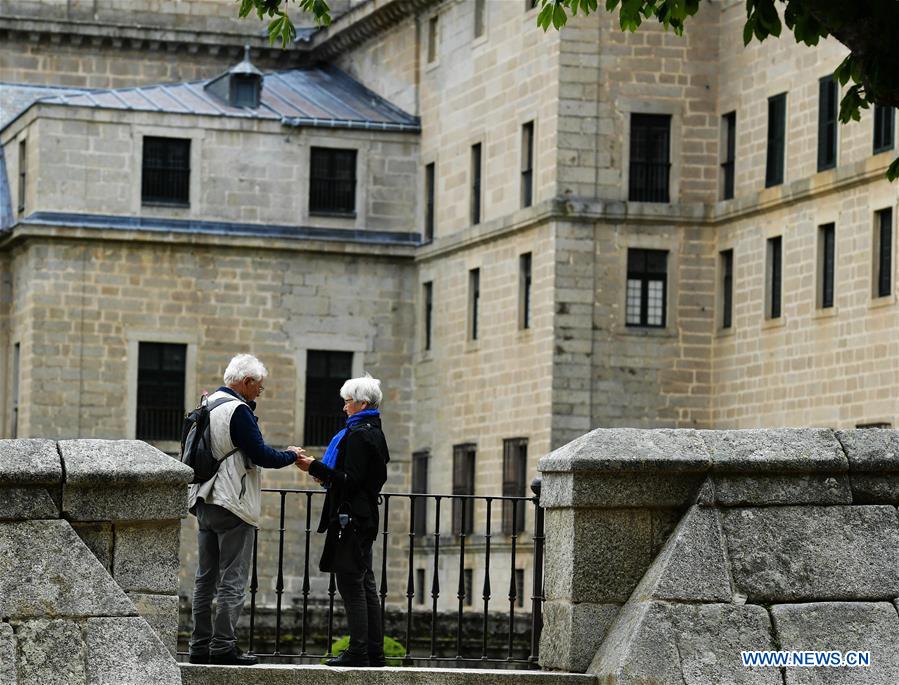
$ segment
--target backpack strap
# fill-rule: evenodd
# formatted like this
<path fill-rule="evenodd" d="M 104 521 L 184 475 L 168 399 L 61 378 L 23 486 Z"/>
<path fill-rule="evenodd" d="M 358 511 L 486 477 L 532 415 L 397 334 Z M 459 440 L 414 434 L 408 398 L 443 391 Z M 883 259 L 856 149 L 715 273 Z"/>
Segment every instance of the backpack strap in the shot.
<path fill-rule="evenodd" d="M 246 404 L 237 398 L 228 396 L 220 398 L 208 405 L 208 411 L 211 415 L 212 411 L 219 406 L 229 402 L 239 402 L 242 404 Z M 218 460 L 221 463 L 234 454 L 239 451 L 239 447 L 236 447 Z"/>

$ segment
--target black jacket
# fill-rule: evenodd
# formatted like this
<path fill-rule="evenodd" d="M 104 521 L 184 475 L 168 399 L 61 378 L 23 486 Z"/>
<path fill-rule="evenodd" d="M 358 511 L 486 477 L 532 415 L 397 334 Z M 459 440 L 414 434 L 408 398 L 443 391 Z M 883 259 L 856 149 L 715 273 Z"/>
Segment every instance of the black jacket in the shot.
<path fill-rule="evenodd" d="M 363 540 L 372 541 L 377 535 L 379 523 L 378 501 L 381 488 L 386 481 L 389 452 L 379 417 L 369 417 L 366 421 L 349 428 L 339 446 L 334 468 L 330 468 L 320 461 L 313 461 L 308 472 L 329 486 L 325 499 L 318 528 L 318 533 L 336 532 L 337 515 L 341 504 L 346 501 L 358 532 Z"/>

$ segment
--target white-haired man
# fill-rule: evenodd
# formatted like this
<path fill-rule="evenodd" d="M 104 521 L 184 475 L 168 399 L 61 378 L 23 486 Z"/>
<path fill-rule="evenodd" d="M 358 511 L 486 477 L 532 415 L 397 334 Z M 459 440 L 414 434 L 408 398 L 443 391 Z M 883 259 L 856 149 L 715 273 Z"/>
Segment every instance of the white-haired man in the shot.
<path fill-rule="evenodd" d="M 259 522 L 261 493 L 260 468 L 282 468 L 293 464 L 306 453 L 294 445 L 278 452 L 265 444 L 255 417 L 256 400 L 263 391 L 267 370 L 256 357 L 241 353 L 231 360 L 224 374 L 224 385 L 209 397 L 212 448 L 216 457 L 223 460 L 215 476 L 207 481 L 189 487 L 189 510 L 198 518 L 198 564 L 192 606 L 194 626 L 190 641 L 190 662 L 232 665 L 254 665 L 258 659 L 241 653 L 237 646 L 235 630 L 245 599 L 255 528 Z M 217 598 L 217 610 L 213 622 L 212 601 Z"/>

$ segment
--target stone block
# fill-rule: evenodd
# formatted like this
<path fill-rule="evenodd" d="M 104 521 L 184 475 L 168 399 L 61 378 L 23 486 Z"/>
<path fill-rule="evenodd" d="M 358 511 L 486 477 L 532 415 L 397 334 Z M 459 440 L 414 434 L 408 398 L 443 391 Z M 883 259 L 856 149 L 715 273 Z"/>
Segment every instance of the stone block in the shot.
<path fill-rule="evenodd" d="M 540 647 L 540 666 L 545 669 L 581 673 L 585 672 L 591 663 L 609 628 L 620 610 L 620 604 L 604 604 L 582 603 L 574 604 L 564 600 L 545 602 L 543 612 L 543 624 Z"/>
<path fill-rule="evenodd" d="M 844 474 L 850 469 L 841 445 L 830 429 L 779 429 L 708 431 L 698 431 L 707 447 L 714 473 L 746 473 L 809 474 L 813 473 Z"/>
<path fill-rule="evenodd" d="M 180 673 L 177 664 L 151 627 L 142 617 L 127 618 L 90 618 L 86 623 L 87 664 L 89 685 L 144 685 L 149 682 L 155 685 L 181 685 Z"/>
<path fill-rule="evenodd" d="M 894 598 L 899 594 L 899 523 L 894 507 L 871 506 L 796 507 L 776 507 L 753 509 L 731 509 L 723 511 L 723 525 L 736 589 L 754 602 L 762 603 L 819 600 L 861 600 Z"/>
<path fill-rule="evenodd" d="M 187 515 L 187 486 L 109 486 L 87 487 L 71 486 L 67 484 L 64 491 L 63 510 L 68 518 L 77 521 L 141 521 L 180 518 Z"/>
<path fill-rule="evenodd" d="M 883 473 L 879 474 L 854 473 L 850 474 L 850 483 L 852 492 L 853 502 L 859 504 L 884 504 L 899 505 L 899 473 Z"/>
<path fill-rule="evenodd" d="M 845 652 L 849 650 L 870 651 L 871 663 L 869 667 L 851 668 L 785 668 L 785 681 L 786 685 L 875 685 L 899 682 L 899 652 L 895 649 L 899 640 L 899 617 L 893 604 L 885 602 L 824 602 L 790 605 L 776 605 L 771 607 L 771 614 L 781 649 L 799 651 L 816 650 Z"/>
<path fill-rule="evenodd" d="M 72 527 L 81 539 L 108 572 L 112 575 L 113 543 L 114 537 L 112 523 L 73 523 Z"/>
<path fill-rule="evenodd" d="M 177 579 L 179 567 L 179 545 L 180 521 L 169 521 L 154 525 L 116 525 L 112 576 L 122 588 L 131 591 L 158 593 L 177 593 Z"/>
<path fill-rule="evenodd" d="M 571 506 L 612 508 L 633 507 L 659 508 L 684 507 L 695 498 L 704 478 L 703 474 L 638 474 L 562 473 L 553 472 L 542 474 L 543 490 L 541 494 L 541 505 L 547 508 L 554 508 Z"/>
<path fill-rule="evenodd" d="M 144 618 L 166 647 L 173 657 L 176 657 L 177 649 L 177 639 L 179 615 L 179 599 L 177 595 L 167 595 L 149 594 L 129 592 L 128 595 L 134 604 L 139 615 Z"/>
<path fill-rule="evenodd" d="M 59 508 L 48 490 L 43 487 L 17 487 L 0 487 L 0 520 L 21 520 L 58 518 L 60 514 Z"/>
<path fill-rule="evenodd" d="M 137 612 L 124 593 L 65 520 L 43 520 L 0 524 L 0 616 L 16 618 L 59 616 L 133 615 Z"/>
<path fill-rule="evenodd" d="M 725 506 L 764 506 L 802 504 L 852 504 L 853 498 L 849 476 L 845 474 L 809 474 L 752 476 L 744 474 L 732 476 L 714 476 L 715 490 L 718 504 Z"/>
<path fill-rule="evenodd" d="M 899 431 L 890 429 L 857 429 L 836 432 L 836 436 L 842 445 L 847 456 L 850 468 L 853 502 L 864 504 L 899 504 Z"/>
<path fill-rule="evenodd" d="M 80 625 L 76 621 L 68 620 L 52 620 L 38 619 L 23 623 L 16 630 L 19 649 L 19 669 L 22 683 L 31 683 L 45 685 L 87 685 L 84 660 L 85 648 Z"/>
<path fill-rule="evenodd" d="M 62 481 L 62 467 L 56 443 L 50 440 L 36 439 L 15 439 L 11 440 L 0 440 L 0 484 L 30 484 L 59 485 Z"/>
<path fill-rule="evenodd" d="M 17 685 L 17 650 L 16 639 L 12 628 L 8 623 L 0 622 L 0 685 Z"/>

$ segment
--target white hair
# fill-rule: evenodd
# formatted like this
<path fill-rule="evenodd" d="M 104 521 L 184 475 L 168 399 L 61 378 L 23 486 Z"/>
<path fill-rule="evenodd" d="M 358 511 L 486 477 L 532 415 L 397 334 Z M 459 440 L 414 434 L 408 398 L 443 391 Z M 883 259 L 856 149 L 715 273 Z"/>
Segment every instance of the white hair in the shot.
<path fill-rule="evenodd" d="M 232 358 L 225 371 L 223 379 L 226 386 L 238 383 L 249 377 L 259 382 L 268 375 L 267 369 L 257 358 L 249 354 L 239 354 Z"/>
<path fill-rule="evenodd" d="M 381 381 L 372 377 L 370 374 L 366 373 L 364 377 L 353 378 L 346 381 L 342 386 L 340 390 L 340 397 L 345 400 L 351 399 L 360 402 L 366 402 L 370 408 L 378 408 L 382 400 L 383 395 L 380 387 Z"/>

